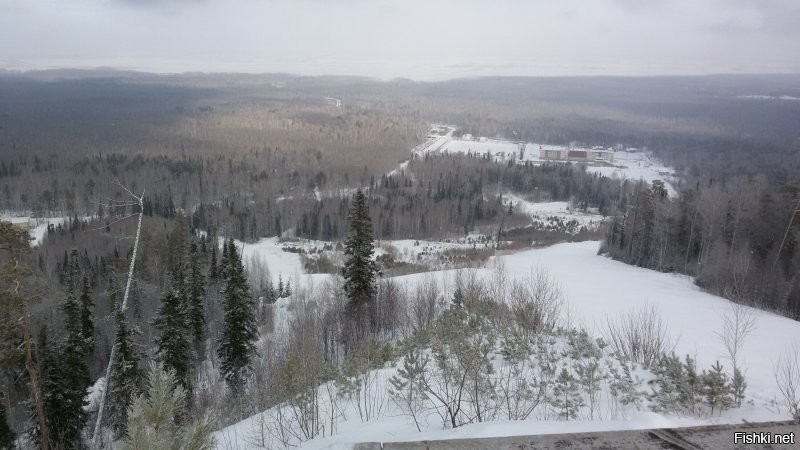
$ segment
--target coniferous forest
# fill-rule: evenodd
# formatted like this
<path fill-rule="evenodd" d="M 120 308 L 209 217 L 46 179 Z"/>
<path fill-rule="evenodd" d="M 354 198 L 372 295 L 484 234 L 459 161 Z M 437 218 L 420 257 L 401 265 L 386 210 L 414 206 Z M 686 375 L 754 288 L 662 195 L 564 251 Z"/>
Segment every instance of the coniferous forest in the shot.
<path fill-rule="evenodd" d="M 602 395 L 610 405 L 606 417 L 620 418 L 626 408 L 711 417 L 741 405 L 746 397 L 746 368 L 735 358 L 702 368 L 688 355 L 676 355 L 666 338 L 651 349 L 628 349 L 620 339 L 626 324 L 645 323 L 658 329 L 659 318 L 647 314 L 609 325 L 607 340 L 559 320 L 565 298 L 544 270 L 523 283 L 509 280 L 500 267 L 489 281 L 460 275 L 447 287 L 429 279 L 409 289 L 393 280 L 395 275 L 429 271 L 423 260 L 408 262 L 381 246 L 386 240 L 466 242 L 444 269 L 486 267 L 490 256 L 565 241 L 597 240 L 602 254 L 631 265 L 688 276 L 705 291 L 800 322 L 800 101 L 738 99 L 756 90 L 797 96 L 798 76 L 605 78 L 485 78 L 424 83 L 340 77 L 298 77 L 286 75 L 154 75 L 111 71 L 43 71 L 23 75 L 0 72 L 0 214 L 55 219 L 35 241 L 29 229 L 0 220 L 0 448 L 211 448 L 226 445 L 213 432 L 268 410 L 259 432 L 247 437 L 250 445 L 276 449 L 335 434 L 349 401 L 363 423 L 385 414 L 390 401 L 421 431 L 423 417 L 437 417 L 437 426 L 452 428 L 493 420 L 595 420 Z M 672 196 L 664 182 L 601 175 L 582 164 L 499 162 L 479 153 L 412 153 L 435 124 L 451 124 L 457 133 L 544 144 L 644 148 L 675 171 Z M 314 287 L 301 286 L 295 276 L 279 277 L 245 257 L 244 246 L 265 238 L 296 245 L 309 273 L 331 275 Z M 571 214 L 593 214 L 601 225 L 545 227 L 532 222 L 525 203 L 567 203 Z M 390 363 L 398 368 L 382 401 L 373 376 Z M 327 257 L 299 247 L 308 242 L 338 257 Z M 506 371 L 496 371 L 492 361 L 503 359 Z M 653 382 L 641 381 L 638 370 L 646 370 Z"/>

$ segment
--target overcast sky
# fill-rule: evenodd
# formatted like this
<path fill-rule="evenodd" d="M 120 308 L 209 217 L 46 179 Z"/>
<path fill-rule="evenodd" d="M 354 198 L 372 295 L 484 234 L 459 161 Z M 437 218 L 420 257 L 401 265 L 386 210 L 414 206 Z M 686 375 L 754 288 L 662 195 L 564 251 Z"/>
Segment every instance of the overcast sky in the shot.
<path fill-rule="evenodd" d="M 482 75 L 638 75 L 732 73 L 800 73 L 800 0 L 308 0 L 0 0 L 0 68 L 19 69 L 62 67 L 111 67 L 159 72 L 205 71 L 212 72 L 289 72 L 303 74 L 348 74 L 390 78 L 436 79 Z"/>

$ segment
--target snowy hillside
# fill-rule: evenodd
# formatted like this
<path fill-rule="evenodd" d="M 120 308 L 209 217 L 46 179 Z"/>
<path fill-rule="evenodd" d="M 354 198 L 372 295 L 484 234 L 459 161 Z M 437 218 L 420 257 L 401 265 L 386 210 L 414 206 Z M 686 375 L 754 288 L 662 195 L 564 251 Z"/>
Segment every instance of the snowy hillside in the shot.
<path fill-rule="evenodd" d="M 744 405 L 727 410 L 720 414 L 701 414 L 695 417 L 652 412 L 643 397 L 642 404 L 612 413 L 612 398 L 606 385 L 601 390 L 598 410 L 591 415 L 586 407 L 580 408 L 576 420 L 565 421 L 548 414 L 546 407 L 522 421 L 504 420 L 466 425 L 455 429 L 443 429 L 441 421 L 429 411 L 418 430 L 405 410 L 390 397 L 388 381 L 402 365 L 387 364 L 384 368 L 370 372 L 374 412 L 368 420 L 364 420 L 354 401 L 340 401 L 338 409 L 325 412 L 328 425 L 323 438 L 305 442 L 304 448 L 348 448 L 352 443 L 366 441 L 395 441 L 511 435 L 663 427 L 704 423 L 735 423 L 743 421 L 776 420 L 789 418 L 780 405 L 773 373 L 777 358 L 787 343 L 787 336 L 800 336 L 800 323 L 763 311 L 751 310 L 756 320 L 754 331 L 745 340 L 738 364 L 744 368 L 748 385 Z M 502 266 L 507 274 L 506 284 L 544 268 L 560 285 L 566 304 L 561 310 L 561 323 L 569 327 L 585 328 L 589 336 L 605 337 L 607 320 L 628 312 L 652 306 L 667 324 L 678 357 L 689 355 L 696 360 L 698 369 L 707 369 L 717 361 L 728 368 L 727 354 L 719 337 L 721 318 L 731 307 L 727 300 L 700 291 L 688 277 L 661 273 L 634 267 L 597 255 L 598 241 L 555 245 L 546 249 L 529 250 L 498 257 L 489 263 L 496 268 L 475 269 L 460 273 L 468 278 L 490 280 L 497 275 L 497 266 Z M 261 448 L 266 445 L 264 432 L 275 419 L 277 409 L 273 409 L 216 432 L 219 448 Z M 456 270 L 398 277 L 394 280 L 411 289 L 434 278 L 449 299 Z M 643 393 L 652 392 L 646 381 L 653 377 L 650 372 L 634 368 L 633 377 L 639 380 L 638 389 Z M 551 339 L 542 345 L 569 348 L 567 337 Z M 320 395 L 337 396 L 336 387 L 329 383 L 320 388 Z M 616 364 L 606 348 L 598 361 L 611 367 Z M 496 355 L 492 363 L 501 374 L 504 369 L 500 357 Z"/>

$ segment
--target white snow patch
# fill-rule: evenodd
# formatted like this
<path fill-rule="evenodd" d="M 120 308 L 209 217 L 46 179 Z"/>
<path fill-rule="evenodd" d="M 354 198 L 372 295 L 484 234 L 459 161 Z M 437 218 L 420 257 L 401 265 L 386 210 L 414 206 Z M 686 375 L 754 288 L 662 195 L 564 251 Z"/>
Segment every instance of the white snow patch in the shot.
<path fill-rule="evenodd" d="M 574 208 L 567 202 L 531 202 L 517 195 L 508 193 L 504 197 L 513 202 L 513 206 L 514 210 L 530 216 L 533 222 L 545 227 L 552 225 L 556 221 L 567 223 L 573 220 L 577 227 L 567 227 L 570 229 L 581 227 L 585 227 L 588 229 L 597 229 L 603 222 L 605 218 L 599 214 L 591 210 L 586 212 L 580 211 Z"/>
<path fill-rule="evenodd" d="M 677 180 L 675 176 L 674 170 L 663 164 L 649 153 L 643 152 L 630 153 L 622 151 L 617 151 L 614 157 L 614 166 L 587 166 L 587 171 L 607 176 L 613 178 L 636 180 L 641 180 L 651 183 L 656 180 L 660 180 L 664 182 L 668 194 L 671 198 L 677 195 L 676 191 L 673 185 Z"/>
<path fill-rule="evenodd" d="M 547 150 L 567 151 L 571 148 L 566 146 L 514 141 L 496 138 L 457 139 L 452 137 L 455 127 L 433 124 L 434 129 L 447 129 L 446 135 L 430 135 L 426 141 L 411 150 L 412 158 L 430 153 L 457 153 L 477 155 L 483 157 L 487 156 L 495 162 L 505 162 L 542 164 L 548 162 L 563 163 L 567 161 L 544 159 L 540 154 Z M 676 180 L 674 170 L 662 163 L 649 152 L 637 152 L 613 151 L 614 162 L 598 162 L 594 161 L 582 162 L 575 161 L 571 162 L 586 164 L 587 171 L 621 179 L 641 180 L 651 183 L 656 180 L 664 181 L 669 196 L 675 196 L 676 192 L 673 186 Z M 404 161 L 396 168 L 387 174 L 394 175 L 407 169 L 408 161 Z M 592 151 L 584 148 L 575 148 L 575 150 Z"/>
<path fill-rule="evenodd" d="M 100 397 L 105 389 L 105 377 L 101 377 L 96 380 L 94 384 L 87 389 L 87 393 L 85 399 L 86 404 L 84 407 L 84 411 L 96 411 L 99 406 Z"/>
<path fill-rule="evenodd" d="M 538 268 L 543 268 L 560 283 L 567 303 L 565 319 L 577 326 L 584 326 L 592 336 L 604 335 L 606 319 L 635 309 L 653 305 L 669 326 L 672 336 L 677 339 L 675 351 L 681 356 L 688 354 L 695 358 L 699 369 L 706 369 L 717 360 L 728 366 L 725 350 L 716 333 L 722 330 L 720 318 L 730 306 L 729 301 L 701 291 L 688 276 L 666 274 L 632 266 L 597 255 L 598 241 L 554 245 L 550 248 L 523 251 L 494 258 L 490 262 L 502 262 L 510 277 L 525 277 Z M 475 424 L 455 429 L 439 430 L 441 424 L 432 419 L 420 434 L 411 421 L 393 406 L 379 418 L 363 424 L 356 411 L 348 411 L 346 420 L 338 423 L 335 435 L 306 442 L 302 448 L 350 448 L 355 442 L 376 441 L 411 441 L 415 440 L 501 436 L 684 426 L 712 423 L 739 423 L 744 420 L 753 421 L 783 420 L 789 417 L 774 403 L 778 398 L 773 376 L 773 366 L 785 344 L 800 336 L 800 323 L 765 311 L 752 310 L 757 319 L 755 331 L 745 341 L 740 360 L 746 371 L 748 386 L 746 403 L 740 408 L 727 410 L 720 416 L 709 418 L 683 418 L 643 411 L 630 414 L 628 420 L 522 421 L 500 421 Z M 265 416 L 258 414 L 215 433 L 221 448 L 258 448 L 252 440 Z M 456 271 L 448 270 L 395 277 L 396 281 L 411 287 L 432 277 L 443 286 L 450 286 Z M 467 276 L 488 278 L 494 275 L 492 268 L 467 270 Z M 387 368 L 376 371 L 382 384 L 393 373 L 394 369 Z M 398 248 L 408 248 L 408 243 L 397 242 Z M 541 209 L 558 208 L 562 205 L 552 204 Z"/>
<path fill-rule="evenodd" d="M 28 216 L 17 216 L 6 215 L 0 216 L 0 220 L 9 221 L 14 224 L 28 224 L 28 230 L 31 237 L 31 245 L 36 246 L 42 243 L 47 232 L 48 225 L 52 224 L 54 226 L 65 223 L 65 219 L 56 217 L 44 218 L 35 218 Z M 82 221 L 91 218 L 89 217 L 81 217 Z"/>
<path fill-rule="evenodd" d="M 274 282 L 277 282 L 279 276 L 286 280 L 304 273 L 302 261 L 299 254 L 290 252 L 283 251 L 283 247 L 276 236 L 269 238 L 264 238 L 254 243 L 245 243 L 241 241 L 234 241 L 242 256 L 242 260 L 246 267 L 251 262 L 253 257 L 259 258 L 267 267 Z"/>

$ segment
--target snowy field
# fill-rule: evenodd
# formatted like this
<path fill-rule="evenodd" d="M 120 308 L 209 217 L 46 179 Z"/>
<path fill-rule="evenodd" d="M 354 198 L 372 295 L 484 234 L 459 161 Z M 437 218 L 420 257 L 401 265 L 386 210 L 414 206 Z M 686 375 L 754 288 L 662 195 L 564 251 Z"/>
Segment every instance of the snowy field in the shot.
<path fill-rule="evenodd" d="M 650 154 L 642 152 L 630 153 L 617 151 L 614 157 L 614 166 L 587 166 L 587 171 L 604 175 L 613 178 L 637 180 L 643 180 L 651 184 L 654 180 L 659 180 L 664 181 L 669 196 L 674 197 L 677 193 L 673 185 L 676 181 L 673 170 L 659 161 Z"/>
<path fill-rule="evenodd" d="M 730 366 L 718 334 L 722 316 L 730 307 L 730 301 L 702 292 L 689 277 L 662 273 L 631 266 L 597 255 L 598 242 L 559 244 L 545 249 L 527 250 L 490 260 L 491 265 L 502 265 L 510 278 L 523 278 L 542 267 L 561 285 L 566 302 L 562 319 L 574 326 L 582 326 L 593 336 L 603 336 L 607 319 L 632 310 L 653 306 L 667 323 L 675 343 L 675 352 L 682 357 L 688 354 L 695 358 L 699 369 L 706 369 L 719 360 L 725 367 Z M 739 364 L 745 369 L 748 386 L 744 406 L 727 410 L 720 416 L 694 418 L 655 413 L 645 409 L 629 411 L 623 418 L 606 416 L 604 420 L 536 420 L 487 422 L 442 431 L 441 424 L 432 419 L 419 433 L 408 416 L 389 400 L 382 415 L 363 423 L 353 409 L 337 425 L 335 435 L 306 442 L 303 448 L 348 448 L 357 441 L 401 441 L 431 439 L 502 436 L 543 433 L 552 433 L 681 426 L 709 423 L 739 423 L 747 421 L 785 420 L 789 417 L 781 408 L 773 373 L 774 363 L 793 335 L 800 343 L 800 323 L 768 312 L 752 310 L 757 319 L 755 330 L 744 342 Z M 267 416 L 258 414 L 217 432 L 218 448 L 260 448 L 254 439 L 253 430 L 261 429 Z M 432 277 L 443 286 L 452 286 L 456 271 L 451 270 L 395 277 L 399 283 L 412 287 Z M 389 367 L 374 372 L 379 386 L 383 386 L 396 369 Z M 469 276 L 491 278 L 497 273 L 493 268 L 467 270 Z M 640 389 L 650 391 L 645 383 Z"/>
<path fill-rule="evenodd" d="M 507 159 L 514 158 L 519 156 L 520 148 L 518 144 L 509 141 L 494 139 L 488 139 L 485 141 L 474 141 L 452 140 L 440 150 L 441 152 L 456 153 L 467 153 L 484 155 L 488 153 L 492 158 L 503 159 Z"/>
<path fill-rule="evenodd" d="M 47 231 L 47 227 L 51 224 L 55 226 L 64 223 L 65 219 L 63 218 L 33 218 L 29 216 L 20 216 L 5 215 L 0 216 L 0 220 L 9 221 L 15 224 L 19 224 L 28 223 L 30 227 L 29 232 L 32 239 L 31 244 L 33 247 L 41 244 Z"/>
<path fill-rule="evenodd" d="M 309 249 L 322 245 L 317 241 L 306 241 L 305 245 L 295 242 L 280 242 L 276 236 L 271 238 L 264 238 L 254 243 L 247 243 L 237 240 L 233 241 L 241 251 L 243 264 L 249 271 L 257 260 L 266 269 L 274 285 L 281 279 L 285 282 L 290 281 L 293 286 L 315 286 L 327 279 L 327 274 L 307 274 L 303 267 L 301 256 L 297 253 L 283 250 L 290 248 L 296 248 L 304 246 Z M 222 237 L 219 244 L 222 245 Z"/>
<path fill-rule="evenodd" d="M 513 161 L 540 164 L 548 161 L 542 158 L 541 153 L 546 150 L 568 150 L 567 146 L 532 143 L 520 143 L 507 140 L 481 137 L 466 139 L 458 139 L 451 137 L 456 128 L 450 126 L 434 125 L 434 129 L 441 127 L 448 130 L 446 134 L 441 136 L 432 136 L 412 150 L 412 155 L 421 156 L 427 153 L 457 153 L 487 156 L 497 162 Z M 614 162 L 603 166 L 587 163 L 587 171 L 621 179 L 642 180 L 651 183 L 655 180 L 663 180 L 670 196 L 675 196 L 676 192 L 672 184 L 676 181 L 673 170 L 659 161 L 647 152 L 638 152 L 614 151 Z M 396 169 L 388 174 L 391 175 L 407 167 L 408 162 L 404 162 Z"/>
<path fill-rule="evenodd" d="M 307 274 L 303 264 L 303 258 L 298 251 L 302 251 L 305 257 L 313 259 L 323 255 L 340 267 L 344 262 L 344 252 L 340 249 L 336 249 L 338 243 L 325 241 L 302 239 L 295 239 L 282 241 L 276 237 L 261 239 L 253 244 L 235 240 L 235 243 L 242 253 L 244 266 L 248 269 L 258 265 L 266 268 L 274 285 L 280 279 L 291 280 L 294 285 L 302 286 L 319 285 L 326 280 L 327 274 Z M 449 252 L 454 252 L 489 248 L 494 246 L 492 238 L 478 234 L 471 234 L 465 237 L 444 241 L 414 240 L 410 239 L 392 240 L 382 240 L 375 243 L 375 257 L 390 255 L 393 261 L 424 265 L 432 269 L 442 269 L 451 268 L 444 259 Z"/>
<path fill-rule="evenodd" d="M 577 232 L 582 226 L 589 230 L 595 230 L 602 224 L 605 218 L 595 211 L 584 212 L 576 210 L 570 206 L 568 202 L 531 202 L 519 196 L 512 194 L 508 194 L 504 197 L 513 202 L 513 206 L 517 212 L 520 212 L 530 216 L 533 223 L 535 223 L 546 229 L 559 229 L 561 224 L 569 224 L 575 226 L 566 226 L 567 232 Z"/>
<path fill-rule="evenodd" d="M 382 240 L 376 246 L 375 257 L 389 253 L 396 261 L 409 263 L 423 264 L 432 269 L 440 270 L 441 269 L 452 268 L 445 259 L 448 252 L 458 253 L 469 250 L 490 248 L 494 246 L 494 240 L 483 235 L 473 234 L 464 238 L 442 241 L 414 240 L 410 239 L 398 240 Z"/>
<path fill-rule="evenodd" d="M 643 180 L 651 184 L 655 179 L 664 181 L 670 197 L 677 194 L 671 183 L 675 183 L 674 171 L 646 152 L 636 152 L 614 151 L 614 162 L 606 165 L 587 164 L 587 171 L 621 179 Z M 525 149 L 520 160 L 520 145 L 512 142 L 503 140 L 490 139 L 484 142 L 453 140 L 441 148 L 440 152 L 475 154 L 484 155 L 488 153 L 493 160 L 500 162 L 511 160 L 540 164 L 546 162 L 540 155 L 540 151 L 549 149 L 566 150 L 566 147 L 531 143 L 525 144 Z"/>

